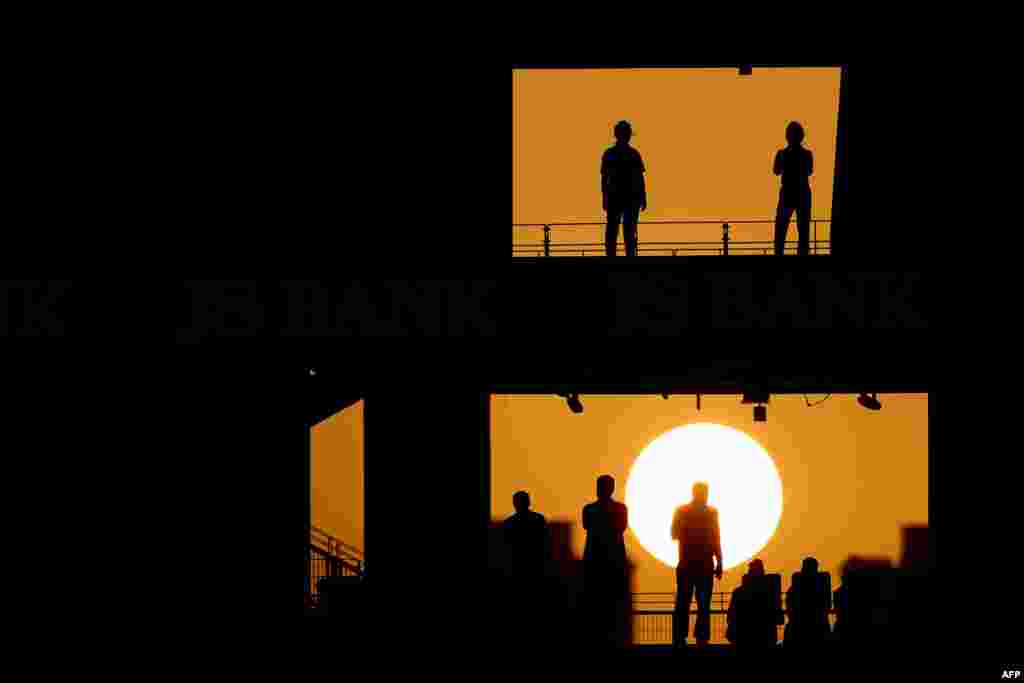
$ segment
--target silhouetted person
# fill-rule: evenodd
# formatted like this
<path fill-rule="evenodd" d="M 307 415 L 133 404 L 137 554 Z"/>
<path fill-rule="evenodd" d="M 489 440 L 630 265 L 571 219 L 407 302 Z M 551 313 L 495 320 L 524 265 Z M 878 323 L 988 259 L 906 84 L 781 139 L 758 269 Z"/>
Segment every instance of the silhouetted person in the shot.
<path fill-rule="evenodd" d="M 511 573 L 522 578 L 535 578 L 543 574 L 549 553 L 549 545 L 547 523 L 543 515 L 529 509 L 531 502 L 527 491 L 519 491 L 513 495 L 513 502 L 516 512 L 504 521 L 503 528 L 507 556 Z"/>
<path fill-rule="evenodd" d="M 512 498 L 516 512 L 505 520 L 502 525 L 508 586 L 505 597 L 510 623 L 510 638 L 535 637 L 538 633 L 535 623 L 543 610 L 546 590 L 545 579 L 546 564 L 550 554 L 547 524 L 544 516 L 531 510 L 529 494 L 524 491 L 517 491 Z"/>
<path fill-rule="evenodd" d="M 744 575 L 741 586 L 733 591 L 727 615 L 727 638 L 739 648 L 746 649 L 762 649 L 774 647 L 777 642 L 777 623 L 780 616 L 781 598 L 779 591 L 779 578 L 777 574 L 769 576 L 765 574 L 763 562 L 759 559 L 753 559 L 748 566 L 748 573 Z"/>
<path fill-rule="evenodd" d="M 841 642 L 848 644 L 875 645 L 882 641 L 891 640 L 893 635 L 890 622 L 888 589 L 894 572 L 889 558 L 850 556 L 841 569 L 842 583 L 836 595 L 838 615 L 836 634 Z"/>
<path fill-rule="evenodd" d="M 617 644 L 622 632 L 621 619 L 629 617 L 624 612 L 628 605 L 629 589 L 627 582 L 627 560 L 625 551 L 624 534 L 628 526 L 628 511 L 625 505 L 612 499 L 615 487 L 614 479 L 608 475 L 603 475 L 597 479 L 597 501 L 587 504 L 583 509 L 582 516 L 586 537 L 583 560 L 584 566 L 584 589 L 591 616 L 589 626 L 595 629 L 595 637 Z"/>
<path fill-rule="evenodd" d="M 616 144 L 603 153 L 601 165 L 601 185 L 603 208 L 607 214 L 606 237 L 606 255 L 615 256 L 620 221 L 622 222 L 626 256 L 637 256 L 637 225 L 639 212 L 647 208 L 646 190 L 644 177 L 645 169 L 640 153 L 628 144 L 632 134 L 631 125 L 625 121 L 619 121 L 614 128 Z"/>
<path fill-rule="evenodd" d="M 786 130 L 787 147 L 777 152 L 774 163 L 774 174 L 782 177 L 775 227 L 775 255 L 782 255 L 789 223 L 794 211 L 797 215 L 798 241 L 798 255 L 809 255 L 811 200 L 811 192 L 808 177 L 813 174 L 813 154 L 801 145 L 804 138 L 804 130 L 798 122 L 791 122 Z"/>
<path fill-rule="evenodd" d="M 823 643 L 830 638 L 831 630 L 828 620 L 828 605 L 831 591 L 828 581 L 828 576 L 819 572 L 818 561 L 811 556 L 803 560 L 801 571 L 795 575 L 786 596 L 786 603 L 789 620 L 787 625 L 785 641 L 786 645 L 811 645 Z"/>
<path fill-rule="evenodd" d="M 744 596 L 744 589 L 749 586 L 750 578 L 749 571 L 741 577 L 741 586 L 734 589 L 731 594 L 729 606 L 727 612 L 727 622 L 726 637 L 729 642 L 735 643 L 739 640 L 737 632 L 738 628 L 738 623 L 737 614 L 739 611 L 739 605 Z"/>
<path fill-rule="evenodd" d="M 697 603 L 697 616 L 695 634 L 698 646 L 705 646 L 710 639 L 710 607 L 714 576 L 721 580 L 723 567 L 718 512 L 715 508 L 707 505 L 708 495 L 708 484 L 699 482 L 693 485 L 693 501 L 676 509 L 671 526 L 671 537 L 679 543 L 679 562 L 677 566 L 677 595 L 673 625 L 673 643 L 677 646 L 685 645 L 689 629 L 689 606 L 695 592 Z"/>

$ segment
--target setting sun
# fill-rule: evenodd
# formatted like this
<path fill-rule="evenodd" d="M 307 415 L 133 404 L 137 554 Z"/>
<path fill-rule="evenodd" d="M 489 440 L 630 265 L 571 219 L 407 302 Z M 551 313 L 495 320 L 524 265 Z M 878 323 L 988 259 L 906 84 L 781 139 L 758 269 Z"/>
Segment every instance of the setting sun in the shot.
<path fill-rule="evenodd" d="M 699 480 L 709 483 L 709 505 L 718 508 L 725 570 L 737 566 L 754 556 L 766 545 L 777 528 L 782 513 L 782 483 L 772 458 L 752 437 L 732 428 L 710 423 L 694 423 L 665 432 L 644 448 L 632 467 L 626 486 L 625 501 L 629 508 L 630 528 L 645 549 L 665 564 L 675 567 L 678 560 L 678 546 L 671 538 L 670 527 L 675 508 L 692 500 L 692 485 Z"/>

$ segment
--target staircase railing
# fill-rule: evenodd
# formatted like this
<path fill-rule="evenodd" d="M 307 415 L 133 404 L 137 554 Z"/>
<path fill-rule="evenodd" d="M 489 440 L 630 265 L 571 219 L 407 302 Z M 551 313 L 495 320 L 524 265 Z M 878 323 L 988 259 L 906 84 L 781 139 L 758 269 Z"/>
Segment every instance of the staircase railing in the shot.
<path fill-rule="evenodd" d="M 308 528 L 310 541 L 306 549 L 305 586 L 305 604 L 307 609 L 319 607 L 319 581 L 324 578 L 347 576 L 359 577 L 363 575 L 365 561 L 361 550 L 343 542 L 314 525 Z"/>
<path fill-rule="evenodd" d="M 310 533 L 310 543 L 328 555 L 336 557 L 350 564 L 355 565 L 361 570 L 365 560 L 362 550 L 338 539 L 312 524 L 309 529 Z"/>

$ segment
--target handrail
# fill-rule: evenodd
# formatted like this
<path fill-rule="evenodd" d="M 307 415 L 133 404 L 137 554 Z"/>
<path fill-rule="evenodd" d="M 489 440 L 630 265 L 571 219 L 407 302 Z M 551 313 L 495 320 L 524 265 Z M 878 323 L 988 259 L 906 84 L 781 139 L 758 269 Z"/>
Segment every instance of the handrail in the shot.
<path fill-rule="evenodd" d="M 362 550 L 346 543 L 329 534 L 315 525 L 310 525 L 309 529 L 310 533 L 310 540 L 311 544 L 320 544 L 320 550 L 344 560 L 354 562 L 361 567 L 365 561 Z"/>
<path fill-rule="evenodd" d="M 638 221 L 637 225 L 674 225 L 697 224 L 720 225 L 724 223 L 732 224 L 775 224 L 775 218 L 769 219 L 742 219 L 738 220 L 728 219 L 704 220 L 666 220 Z M 597 222 L 559 222 L 537 223 L 513 223 L 511 227 L 555 227 L 578 226 L 606 226 L 606 221 Z M 819 218 L 811 218 L 810 223 L 829 223 L 833 219 Z"/>
<path fill-rule="evenodd" d="M 636 254 L 658 252 L 671 253 L 672 257 L 684 253 L 710 253 L 727 256 L 731 253 L 770 254 L 775 252 L 775 239 L 735 241 L 730 234 L 730 229 L 736 225 L 774 225 L 776 219 L 702 219 L 638 221 L 637 227 L 654 225 L 681 226 L 722 225 L 722 239 L 713 241 L 667 241 L 645 242 L 637 239 Z M 542 223 L 512 223 L 513 230 L 520 229 L 543 229 L 543 239 L 513 238 L 512 256 L 534 255 L 538 256 L 573 255 L 578 251 L 580 256 L 587 256 L 588 252 L 603 255 L 605 251 L 604 242 L 552 241 L 552 232 L 558 230 L 599 229 L 605 226 L 606 222 L 574 221 Z M 808 245 L 811 254 L 831 253 L 831 240 L 818 238 L 818 223 L 831 224 L 832 218 L 810 218 L 809 222 L 814 230 Z M 784 254 L 799 246 L 799 239 L 785 241 L 783 245 Z"/>
<path fill-rule="evenodd" d="M 323 549 L 316 546 L 317 545 L 309 544 L 308 549 L 311 553 L 311 560 L 323 560 L 329 564 L 335 564 L 339 567 L 347 570 L 357 575 L 361 574 L 362 570 L 361 566 L 352 563 L 345 559 L 326 553 Z M 334 575 L 340 575 L 341 571 L 335 571 Z"/>

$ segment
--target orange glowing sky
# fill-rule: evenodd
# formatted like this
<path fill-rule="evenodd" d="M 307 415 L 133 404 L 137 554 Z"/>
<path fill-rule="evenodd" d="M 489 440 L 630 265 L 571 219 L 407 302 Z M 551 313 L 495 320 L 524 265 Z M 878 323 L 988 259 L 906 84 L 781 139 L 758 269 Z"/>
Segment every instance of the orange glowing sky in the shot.
<path fill-rule="evenodd" d="M 785 146 L 784 130 L 789 121 L 798 120 L 806 127 L 805 146 L 814 152 L 815 172 L 811 179 L 814 218 L 829 218 L 831 214 L 840 69 L 813 68 L 809 69 L 758 69 L 750 76 L 739 76 L 736 69 L 517 70 L 513 72 L 513 223 L 602 222 L 599 166 L 602 152 L 613 143 L 612 126 L 621 118 L 631 122 L 635 131 L 631 144 L 641 152 L 647 169 L 648 208 L 640 220 L 699 219 L 773 219 L 780 181 L 771 173 L 775 151 Z M 705 226 L 640 226 L 642 241 L 704 241 L 721 239 L 721 224 Z M 600 231 L 592 228 L 564 228 L 553 232 L 555 241 L 602 240 Z M 733 238 L 739 240 L 771 240 L 771 225 L 733 226 Z M 539 242 L 542 232 L 532 229 L 521 234 Z M 819 238 L 828 238 L 826 223 L 819 227 Z"/>
<path fill-rule="evenodd" d="M 782 481 L 783 509 L 778 528 L 760 554 L 769 572 L 782 572 L 786 582 L 806 554 L 814 555 L 836 584 L 840 566 L 850 553 L 900 558 L 900 525 L 928 523 L 927 456 L 927 395 L 879 395 L 884 407 L 880 412 L 867 411 L 850 395 L 841 395 L 809 408 L 803 396 L 772 396 L 766 423 L 753 423 L 750 405 L 741 405 L 739 396 L 704 396 L 699 414 L 693 396 L 582 396 L 586 412 L 574 416 L 557 396 L 494 396 L 492 402 L 492 514 L 496 519 L 512 514 L 512 494 L 521 488 L 530 492 L 534 508 L 552 520 L 570 520 L 574 525 L 574 548 L 581 554 L 584 540 L 580 509 L 594 498 L 595 478 L 610 473 L 617 481 L 616 499 L 623 500 L 631 465 L 646 445 L 669 429 L 693 422 L 711 422 L 736 428 L 754 438 L 771 455 Z M 348 542 L 362 547 L 362 402 L 312 429 L 312 522 Z M 645 550 L 630 531 L 626 534 L 627 551 L 636 566 L 636 590 L 644 592 L 674 591 L 673 571 Z M 744 567 L 729 569 L 715 590 L 729 590 L 738 584 Z M 808 396 L 812 402 L 824 399 L 823 395 Z"/>

